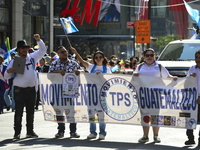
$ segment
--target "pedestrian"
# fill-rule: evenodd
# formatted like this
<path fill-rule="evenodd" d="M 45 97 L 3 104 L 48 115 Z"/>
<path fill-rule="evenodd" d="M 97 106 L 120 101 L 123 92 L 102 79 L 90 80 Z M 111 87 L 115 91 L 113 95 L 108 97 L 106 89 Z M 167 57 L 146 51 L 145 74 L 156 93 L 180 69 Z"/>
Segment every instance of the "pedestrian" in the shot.
<path fill-rule="evenodd" d="M 57 49 L 57 54 L 58 52 L 59 59 L 53 61 L 50 66 L 49 71 L 51 73 L 59 73 L 64 76 L 66 72 L 67 73 L 74 73 L 77 75 L 81 72 L 77 71 L 80 70 L 80 66 L 76 61 L 68 59 L 68 53 L 67 49 L 63 46 L 59 46 Z M 77 124 L 75 123 L 70 123 L 69 127 L 70 129 L 70 137 L 73 138 L 79 138 L 80 136 L 77 132 L 76 134 L 77 127 L 76 129 Z M 65 123 L 58 123 L 58 132 L 55 136 L 56 138 L 60 138 L 64 137 L 65 129 Z"/>
<path fill-rule="evenodd" d="M 71 47 L 70 46 L 71 51 L 76 54 L 76 56 L 79 62 L 83 64 L 82 65 L 86 67 L 87 71 L 90 73 L 112 73 L 109 67 L 107 67 L 108 63 L 108 61 L 105 57 L 103 53 L 104 52 L 99 51 L 95 52 L 92 58 L 94 63 L 95 64 L 92 64 L 82 59 L 82 58 L 78 53 L 75 48 Z M 96 130 L 96 123 L 90 123 L 90 135 L 86 137 L 88 138 L 86 139 L 92 139 L 96 138 L 97 135 Z M 99 136 L 99 140 L 104 140 L 106 135 L 106 130 L 105 132 L 106 124 L 104 123 L 99 123 L 99 131 L 100 129 Z"/>
<path fill-rule="evenodd" d="M 196 51 L 195 55 L 195 59 L 196 65 L 191 66 L 188 72 L 187 76 L 192 76 L 196 78 L 197 78 L 197 82 L 198 94 L 197 105 L 198 103 L 198 119 L 199 117 L 200 103 L 200 50 L 199 50 L 197 51 Z M 185 145 L 190 145 L 195 144 L 194 136 L 193 131 L 192 129 L 187 129 L 186 132 L 187 137 L 188 135 L 188 139 L 189 140 L 185 141 Z M 198 146 L 200 147 L 200 132 L 199 130 Z"/>
<path fill-rule="evenodd" d="M 6 84 L 7 84 L 4 78 L 4 74 L 7 67 L 3 62 L 4 62 L 4 56 L 2 55 L 0 55 L 0 114 L 4 113 L 3 112 L 4 104 L 5 104 L 4 99 L 4 93 L 6 89 Z"/>
<path fill-rule="evenodd" d="M 37 72 L 40 73 L 48 73 L 49 69 L 49 65 L 46 65 L 46 62 L 44 57 L 42 57 L 39 61 L 39 63 L 40 65 L 36 67 Z M 36 99 L 35 109 L 38 110 L 38 108 L 40 101 L 40 89 L 38 85 L 38 89 Z"/>
<path fill-rule="evenodd" d="M 170 75 L 167 69 L 158 63 L 155 59 L 155 51 L 151 48 L 149 48 L 143 52 L 144 58 L 144 63 L 138 65 L 136 69 L 133 74 L 135 76 L 143 75 L 146 76 L 152 76 L 166 78 L 173 78 L 173 80 L 177 80 L 177 77 L 175 76 Z M 138 140 L 138 142 L 143 143 L 148 142 L 149 140 L 148 133 L 149 135 L 149 126 L 143 126 L 143 137 Z M 160 143 L 161 141 L 159 137 L 158 138 L 159 127 L 151 127 L 153 128 L 154 140 L 155 143 Z"/>
<path fill-rule="evenodd" d="M 22 122 L 23 110 L 25 106 L 26 108 L 26 124 L 27 132 L 26 137 L 29 138 L 37 138 L 38 136 L 34 131 L 34 111 L 36 96 L 36 92 L 38 88 L 38 79 L 35 67 L 37 61 L 38 63 L 39 59 L 41 59 L 46 52 L 46 47 L 44 43 L 40 38 L 40 34 L 34 34 L 34 38 L 39 46 L 39 50 L 36 51 L 30 54 L 28 54 L 28 49 L 29 47 L 26 43 L 26 42 L 22 40 L 17 42 L 17 49 L 16 49 L 18 53 L 15 57 L 25 58 L 26 60 L 26 64 L 24 68 L 24 72 L 25 73 L 21 74 L 16 73 L 16 68 L 13 68 L 13 59 L 10 63 L 5 73 L 5 78 L 8 79 L 14 77 L 13 81 L 14 91 L 15 108 L 14 123 L 14 129 L 15 133 L 14 136 L 14 140 L 16 140 L 20 139 L 21 130 L 22 126 Z"/>

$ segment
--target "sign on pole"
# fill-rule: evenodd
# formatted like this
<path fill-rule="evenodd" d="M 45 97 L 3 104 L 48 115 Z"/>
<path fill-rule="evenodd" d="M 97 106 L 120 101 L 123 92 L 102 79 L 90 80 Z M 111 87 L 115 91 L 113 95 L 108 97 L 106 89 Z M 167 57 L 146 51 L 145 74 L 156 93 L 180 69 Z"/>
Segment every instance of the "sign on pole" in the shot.
<path fill-rule="evenodd" d="M 136 23 L 136 43 L 150 43 L 150 20 L 137 20 Z"/>
<path fill-rule="evenodd" d="M 135 22 L 127 22 L 127 28 L 134 28 L 135 26 Z"/>

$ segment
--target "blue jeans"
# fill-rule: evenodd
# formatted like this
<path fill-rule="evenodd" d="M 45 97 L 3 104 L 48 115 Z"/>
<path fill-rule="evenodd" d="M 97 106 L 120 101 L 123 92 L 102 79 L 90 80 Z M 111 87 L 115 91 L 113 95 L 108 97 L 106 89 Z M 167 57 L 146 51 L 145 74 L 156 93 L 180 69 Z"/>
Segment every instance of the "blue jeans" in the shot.
<path fill-rule="evenodd" d="M 14 87 L 14 91 L 15 109 L 14 122 L 14 126 L 15 134 L 20 134 L 22 125 L 21 125 L 23 114 L 24 107 L 26 107 L 26 119 L 27 133 L 29 133 L 33 131 L 34 113 L 34 109 L 36 97 L 36 94 L 35 87 L 28 88 L 24 88 Z"/>
<path fill-rule="evenodd" d="M 75 133 L 76 133 L 76 125 L 78 124 L 74 123 L 70 123 L 69 127 L 70 129 L 70 134 Z M 59 132 L 63 132 L 64 134 L 65 130 L 65 123 L 58 123 L 58 129 L 57 127 L 58 131 Z"/>
<path fill-rule="evenodd" d="M 106 130 L 105 132 L 106 124 L 104 123 L 99 123 L 99 130 L 100 130 L 99 134 L 106 136 Z M 90 133 L 91 133 L 95 135 L 97 135 L 96 130 L 96 123 L 90 123 Z"/>

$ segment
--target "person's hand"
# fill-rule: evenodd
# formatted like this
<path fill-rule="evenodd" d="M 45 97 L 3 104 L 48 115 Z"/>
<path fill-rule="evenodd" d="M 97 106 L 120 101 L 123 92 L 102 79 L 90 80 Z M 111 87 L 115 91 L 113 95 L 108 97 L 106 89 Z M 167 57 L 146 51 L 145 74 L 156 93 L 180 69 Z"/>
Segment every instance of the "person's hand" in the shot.
<path fill-rule="evenodd" d="M 173 76 L 173 80 L 175 81 L 179 78 L 177 76 Z"/>
<path fill-rule="evenodd" d="M 16 73 L 16 68 L 9 68 L 7 71 L 7 73 Z"/>
<path fill-rule="evenodd" d="M 190 76 L 196 77 L 196 73 L 191 73 Z"/>
<path fill-rule="evenodd" d="M 198 104 L 200 104 L 200 98 L 199 96 L 196 102 Z"/>
<path fill-rule="evenodd" d="M 75 74 L 78 76 L 80 73 L 80 71 L 75 71 Z"/>
<path fill-rule="evenodd" d="M 55 72 L 58 73 L 60 73 L 63 77 L 65 75 L 65 71 L 63 70 L 59 70 Z"/>
<path fill-rule="evenodd" d="M 139 76 L 139 73 L 133 73 L 134 76 Z"/>
<path fill-rule="evenodd" d="M 77 54 L 77 52 L 75 48 L 71 47 L 70 48 L 71 52 Z"/>
<path fill-rule="evenodd" d="M 38 34 L 34 34 L 34 38 L 36 41 L 40 41 L 40 35 Z"/>
<path fill-rule="evenodd" d="M 96 72 L 97 75 L 101 73 L 100 72 Z"/>

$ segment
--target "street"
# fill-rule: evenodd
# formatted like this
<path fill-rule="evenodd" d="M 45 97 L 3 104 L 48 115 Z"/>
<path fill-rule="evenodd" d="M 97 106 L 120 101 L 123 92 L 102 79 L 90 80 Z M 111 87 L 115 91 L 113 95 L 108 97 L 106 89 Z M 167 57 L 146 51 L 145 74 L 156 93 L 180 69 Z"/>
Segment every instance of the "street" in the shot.
<path fill-rule="evenodd" d="M 160 128 L 159 136 L 161 139 L 161 143 L 154 144 L 153 141 L 152 129 L 150 129 L 149 142 L 144 144 L 138 143 L 138 139 L 143 135 L 142 128 L 141 126 L 132 125 L 112 124 L 107 124 L 106 130 L 107 134 L 105 140 L 99 141 L 98 138 L 94 140 L 88 140 L 86 138 L 89 134 L 89 123 L 78 123 L 77 127 L 77 131 L 81 137 L 77 139 L 69 139 L 69 123 L 66 124 L 65 137 L 57 140 L 54 136 L 57 132 L 57 123 L 53 122 L 45 121 L 43 115 L 42 111 L 42 107 L 40 104 L 39 110 L 35 112 L 35 121 L 34 130 L 39 136 L 39 138 L 33 139 L 29 138 L 25 138 L 26 134 L 26 125 L 25 121 L 26 115 L 24 110 L 21 138 L 19 141 L 13 141 L 12 139 L 14 134 L 13 125 L 14 112 L 4 110 L 4 114 L 0 114 L 0 149 L 11 150 L 24 149 L 22 150 L 31 149 L 42 150 L 46 149 L 51 150 L 60 150 L 64 149 L 73 150 L 109 150 L 146 150 L 144 149 L 153 150 L 166 150 L 189 149 L 200 149 L 197 147 L 198 141 L 198 136 L 199 124 L 195 132 L 195 138 L 196 144 L 191 146 L 185 146 L 184 143 L 187 139 L 185 132 L 185 129 L 166 128 Z"/>

